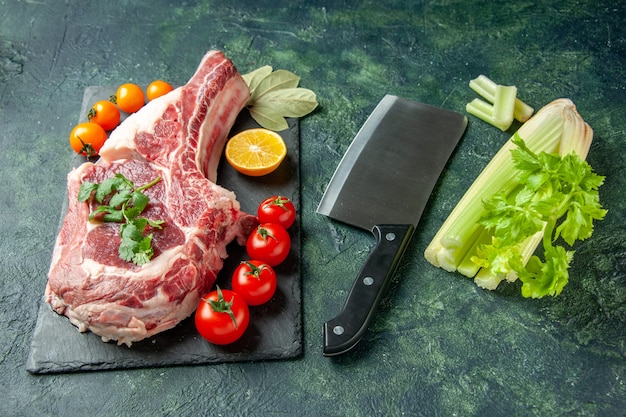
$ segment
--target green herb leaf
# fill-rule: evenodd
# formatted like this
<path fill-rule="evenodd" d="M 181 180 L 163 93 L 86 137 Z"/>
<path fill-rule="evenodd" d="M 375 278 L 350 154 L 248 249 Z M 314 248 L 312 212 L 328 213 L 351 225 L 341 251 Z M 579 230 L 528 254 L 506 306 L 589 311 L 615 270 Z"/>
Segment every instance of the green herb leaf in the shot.
<path fill-rule="evenodd" d="M 133 185 L 132 182 L 128 181 L 123 175 L 118 173 L 113 177 L 106 180 L 101 183 L 96 191 L 95 198 L 97 202 L 101 203 L 104 199 L 107 196 L 118 190 L 128 189 L 132 189 Z"/>
<path fill-rule="evenodd" d="M 128 222 L 129 222 L 135 219 L 140 215 L 142 210 L 138 208 L 133 206 L 128 206 L 130 207 L 126 207 L 123 211 L 124 219 Z"/>
<path fill-rule="evenodd" d="M 100 184 L 84 181 L 79 188 L 78 197 L 78 201 L 83 202 L 87 201 L 91 196 L 93 192 L 97 190 L 99 185 Z"/>
<path fill-rule="evenodd" d="M 533 205 L 528 203 L 534 194 L 528 191 L 521 190 L 516 196 L 515 201 L 510 203 L 504 194 L 498 194 L 484 203 L 485 207 L 487 211 L 480 223 L 489 229 L 494 229 L 494 236 L 502 240 L 507 244 L 514 244 L 519 242 L 534 234 L 542 229 L 544 225 L 541 217 Z"/>
<path fill-rule="evenodd" d="M 138 245 L 138 249 L 135 253 L 133 258 L 133 262 L 138 265 L 142 265 L 148 263 L 151 259 L 153 257 L 154 253 L 152 245 L 152 241 L 153 235 L 149 234 L 140 241 Z"/>
<path fill-rule="evenodd" d="M 149 262 L 154 253 L 151 245 L 153 234 L 145 236 L 143 234 L 148 223 L 148 220 L 144 218 L 138 218 L 131 222 L 124 224 L 120 227 L 120 231 L 121 243 L 118 252 L 121 258 L 127 261 L 131 261 L 138 265 L 142 265 Z"/>
<path fill-rule="evenodd" d="M 121 208 L 122 205 L 126 203 L 130 200 L 132 196 L 131 191 L 133 190 L 127 189 L 121 189 L 116 193 L 112 195 L 109 201 L 109 206 L 116 208 Z M 108 194 L 111 192 L 107 193 Z M 101 201 L 103 200 L 98 200 Z"/>
<path fill-rule="evenodd" d="M 146 195 L 139 191 L 134 191 L 131 196 L 133 207 L 140 211 L 141 213 L 146 208 L 149 202 L 149 198 Z"/>
<path fill-rule="evenodd" d="M 116 176 L 108 179 L 99 184 L 95 184 L 88 182 L 83 182 L 79 188 L 78 201 L 85 202 L 93 198 L 98 203 L 103 203 L 108 196 L 108 204 L 99 204 L 89 216 L 89 221 L 98 221 L 122 223 L 120 227 L 120 235 L 121 241 L 118 253 L 123 260 L 137 264 L 142 265 L 150 261 L 154 253 L 152 246 L 152 233 L 144 237 L 144 230 L 149 227 L 161 229 L 164 221 L 147 219 L 139 216 L 149 204 L 149 198 L 142 191 L 154 185 L 160 181 L 160 176 L 149 183 L 135 189 L 135 185 L 121 174 L 116 174 Z"/>
<path fill-rule="evenodd" d="M 146 219 L 148 223 L 149 226 L 156 229 L 162 229 L 162 225 L 166 222 L 163 220 L 156 220 Z"/>
<path fill-rule="evenodd" d="M 134 257 L 138 247 L 138 240 L 143 239 L 143 234 L 138 229 L 135 223 L 127 223 L 120 226 L 120 232 L 121 242 L 118 251 L 119 254 L 122 259 L 128 262 L 132 261 Z"/>
<path fill-rule="evenodd" d="M 116 209 L 110 206 L 99 206 L 95 213 L 104 213 L 101 217 L 101 221 L 110 222 L 121 223 L 125 221 L 125 216 L 124 211 L 120 209 Z"/>
<path fill-rule="evenodd" d="M 513 269 L 514 265 L 518 265 L 521 260 L 521 255 L 517 246 L 504 244 L 502 240 L 494 236 L 491 244 L 481 245 L 477 247 L 477 255 L 472 258 L 472 261 L 482 267 L 490 269 L 493 273 L 505 275 Z"/>

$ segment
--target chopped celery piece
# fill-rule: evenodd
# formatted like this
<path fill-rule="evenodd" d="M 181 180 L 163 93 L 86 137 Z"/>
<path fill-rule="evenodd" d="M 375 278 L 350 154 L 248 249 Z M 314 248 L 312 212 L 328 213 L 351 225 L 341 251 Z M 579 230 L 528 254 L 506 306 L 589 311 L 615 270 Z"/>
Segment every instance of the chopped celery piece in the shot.
<path fill-rule="evenodd" d="M 480 99 L 476 98 L 466 105 L 466 111 L 471 114 L 486 122 L 491 124 L 491 120 L 494 112 L 493 105 L 486 102 Z"/>
<path fill-rule="evenodd" d="M 469 113 L 494 126 L 499 128 L 500 130 L 505 131 L 511 126 L 512 122 L 517 90 L 515 86 L 507 86 L 497 85 L 495 89 L 495 94 L 493 98 L 493 105 L 479 99 L 475 99 L 466 105 L 466 109 Z"/>
<path fill-rule="evenodd" d="M 496 85 L 496 92 L 494 100 L 494 112 L 493 119 L 495 125 L 504 131 L 511 126 L 513 119 L 513 113 L 515 101 L 516 100 L 517 88 L 513 86 L 508 86 Z"/>
<path fill-rule="evenodd" d="M 479 75 L 478 77 L 470 81 L 469 84 L 470 88 L 490 103 L 495 103 L 496 89 L 498 84 L 493 81 L 484 75 Z M 527 121 L 532 115 L 534 111 L 532 107 L 522 101 L 518 98 L 515 99 L 513 114 L 514 119 L 523 122 Z"/>

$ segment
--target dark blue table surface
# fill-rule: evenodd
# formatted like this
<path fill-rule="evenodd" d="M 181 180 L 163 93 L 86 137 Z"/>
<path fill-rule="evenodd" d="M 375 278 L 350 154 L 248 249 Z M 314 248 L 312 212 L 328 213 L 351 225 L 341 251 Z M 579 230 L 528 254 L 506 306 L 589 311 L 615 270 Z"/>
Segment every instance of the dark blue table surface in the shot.
<path fill-rule="evenodd" d="M 262 1 L 44 2 L 6 0 L 0 3 L 0 231 L 0 393 L 0 415 L 46 415 L 379 416 L 590 416 L 618 416 L 626 407 L 626 231 L 625 227 L 626 145 L 626 3 L 603 0 L 510 1 Z M 25 365 L 52 250 L 71 157 L 66 138 L 77 119 L 85 86 L 113 85 L 128 81 L 145 84 L 158 77 L 182 85 L 208 49 L 222 49 L 244 73 L 266 64 L 296 72 L 302 85 L 317 92 L 320 109 L 300 121 L 300 141 L 304 354 L 293 360 L 60 374 L 35 376 L 26 372 Z M 333 171 L 358 130 L 381 97 L 388 93 L 463 112 L 466 103 L 475 97 L 467 82 L 482 73 L 501 83 L 518 86 L 519 97 L 537 109 L 559 97 L 571 98 L 595 133 L 588 161 L 606 180 L 600 195 L 609 213 L 596 227 L 593 237 L 577 245 L 569 283 L 560 297 L 537 300 L 522 299 L 514 283 L 491 292 L 477 288 L 471 280 L 434 268 L 424 260 L 422 252 L 450 210 L 511 132 L 502 132 L 470 116 L 468 131 L 434 192 L 397 275 L 366 336 L 354 351 L 334 359 L 321 356 L 321 324 L 337 314 L 361 264 L 374 244 L 372 236 L 314 213 Z"/>

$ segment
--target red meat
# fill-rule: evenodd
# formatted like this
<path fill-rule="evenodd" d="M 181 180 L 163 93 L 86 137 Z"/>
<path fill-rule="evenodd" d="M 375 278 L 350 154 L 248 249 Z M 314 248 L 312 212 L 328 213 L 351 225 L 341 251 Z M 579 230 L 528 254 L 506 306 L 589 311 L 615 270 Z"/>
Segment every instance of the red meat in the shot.
<path fill-rule="evenodd" d="M 215 184 L 217 167 L 229 131 L 249 96 L 248 87 L 230 60 L 219 51 L 210 51 L 205 55 L 196 72 L 187 84 L 151 102 L 125 120 L 111 135 L 102 149 L 97 164 L 85 163 L 68 174 L 69 207 L 58 236 L 51 263 L 45 297 L 57 313 L 66 315 L 80 331 L 89 330 L 101 336 L 104 341 L 113 340 L 128 345 L 173 327 L 194 312 L 201 297 L 211 289 L 227 255 L 226 246 L 236 238 L 242 244 L 256 221 L 254 217 L 242 211 L 233 193 Z M 144 191 L 151 201 L 141 216 L 156 220 L 165 220 L 162 230 L 152 230 L 154 255 L 151 261 L 141 266 L 124 261 L 119 256 L 119 223 L 89 223 L 88 216 L 93 207 L 77 201 L 78 188 L 83 181 L 100 182 L 120 172 L 139 187 L 161 176 L 161 181 Z"/>

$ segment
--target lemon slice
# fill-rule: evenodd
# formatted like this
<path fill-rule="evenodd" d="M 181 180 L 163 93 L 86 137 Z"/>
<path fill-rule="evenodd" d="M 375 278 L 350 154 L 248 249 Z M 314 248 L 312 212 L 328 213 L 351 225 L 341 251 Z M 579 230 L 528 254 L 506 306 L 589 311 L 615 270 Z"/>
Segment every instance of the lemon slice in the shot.
<path fill-rule="evenodd" d="M 277 133 L 268 129 L 258 128 L 243 131 L 235 135 L 227 142 L 225 150 L 225 156 L 228 162 L 234 169 L 243 174 L 251 176 L 260 176 L 268 174 L 276 170 L 286 156 L 287 150 L 286 146 L 281 136 Z"/>

